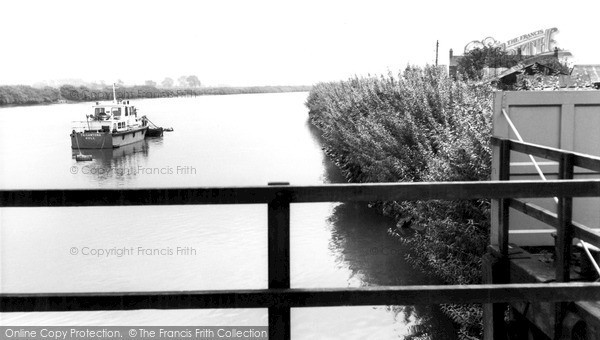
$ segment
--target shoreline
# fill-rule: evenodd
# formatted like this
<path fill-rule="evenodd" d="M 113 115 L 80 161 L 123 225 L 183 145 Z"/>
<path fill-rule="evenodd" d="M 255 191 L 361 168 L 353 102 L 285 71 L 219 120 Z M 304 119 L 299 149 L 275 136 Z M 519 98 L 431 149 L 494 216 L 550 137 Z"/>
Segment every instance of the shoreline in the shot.
<path fill-rule="evenodd" d="M 0 86 L 0 108 L 7 107 L 42 105 L 104 101 L 111 101 L 113 97 L 112 88 L 92 89 L 83 86 L 77 87 L 70 85 L 64 85 L 59 88 L 45 87 L 40 89 L 22 85 L 12 85 L 8 86 Z M 247 94 L 304 92 L 309 92 L 313 87 L 308 85 L 286 86 L 258 86 L 236 87 L 213 87 L 191 88 L 159 88 L 148 86 L 138 86 L 122 87 L 116 91 L 117 97 L 124 100 L 167 98 L 190 97 L 196 97 L 210 95 L 224 95 Z"/>

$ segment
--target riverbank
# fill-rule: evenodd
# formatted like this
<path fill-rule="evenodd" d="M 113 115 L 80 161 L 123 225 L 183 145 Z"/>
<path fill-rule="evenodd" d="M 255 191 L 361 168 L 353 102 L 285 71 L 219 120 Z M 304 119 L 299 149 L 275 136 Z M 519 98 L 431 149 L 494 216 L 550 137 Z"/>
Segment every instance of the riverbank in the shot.
<path fill-rule="evenodd" d="M 98 89 L 93 89 L 83 86 L 76 87 L 71 85 L 64 85 L 59 88 L 48 87 L 38 88 L 22 85 L 14 86 L 0 86 L 0 106 L 50 104 L 54 103 L 67 102 L 106 101 L 113 99 L 112 87 L 106 87 Z M 122 99 L 159 98 L 192 97 L 207 95 L 222 95 L 268 93 L 299 92 L 309 91 L 311 86 L 263 86 L 241 87 L 212 87 L 190 88 L 158 88 L 151 86 L 131 86 L 129 87 L 120 87 L 116 90 L 117 98 Z"/>
<path fill-rule="evenodd" d="M 491 161 L 489 139 L 491 135 L 492 88 L 487 85 L 473 85 L 450 79 L 443 69 L 433 67 L 419 68 L 410 67 L 397 77 L 392 75 L 366 78 L 355 78 L 340 82 L 318 84 L 313 87 L 306 102 L 311 122 L 322 131 L 327 153 L 341 169 L 349 182 L 479 181 L 489 180 Z M 372 202 L 378 211 L 393 218 L 397 224 L 389 232 L 411 248 L 407 257 L 413 266 L 450 284 L 480 283 L 481 277 L 481 257 L 485 251 L 489 237 L 489 200 L 472 200 L 465 201 L 391 202 Z M 481 336 L 481 308 L 477 306 L 444 305 L 441 309 L 461 326 L 460 334 L 465 338 Z"/>

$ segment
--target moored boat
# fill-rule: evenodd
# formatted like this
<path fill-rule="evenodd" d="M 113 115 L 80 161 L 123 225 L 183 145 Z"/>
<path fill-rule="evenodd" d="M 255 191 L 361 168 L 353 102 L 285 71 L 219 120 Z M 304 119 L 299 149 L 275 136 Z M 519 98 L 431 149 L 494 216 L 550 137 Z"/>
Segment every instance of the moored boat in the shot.
<path fill-rule="evenodd" d="M 94 105 L 92 114 L 86 116 L 86 121 L 75 122 L 71 135 L 70 133 L 72 149 L 105 149 L 116 148 L 143 140 L 148 130 L 148 121 L 143 117 L 138 118 L 137 113 L 137 109 L 126 100 L 117 101 L 113 84 L 113 102 L 104 104 L 98 102 Z"/>
<path fill-rule="evenodd" d="M 160 127 L 149 127 L 148 131 L 147 132 L 147 137 L 161 137 L 163 136 L 164 128 Z"/>

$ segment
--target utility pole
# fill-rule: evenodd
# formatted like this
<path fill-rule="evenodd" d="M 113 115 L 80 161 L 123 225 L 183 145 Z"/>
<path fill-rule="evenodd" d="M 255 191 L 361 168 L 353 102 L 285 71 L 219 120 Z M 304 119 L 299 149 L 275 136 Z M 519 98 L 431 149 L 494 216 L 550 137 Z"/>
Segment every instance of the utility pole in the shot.
<path fill-rule="evenodd" d="M 438 65 L 438 56 L 439 44 L 439 40 L 436 40 L 436 55 L 435 64 L 437 68 Z"/>

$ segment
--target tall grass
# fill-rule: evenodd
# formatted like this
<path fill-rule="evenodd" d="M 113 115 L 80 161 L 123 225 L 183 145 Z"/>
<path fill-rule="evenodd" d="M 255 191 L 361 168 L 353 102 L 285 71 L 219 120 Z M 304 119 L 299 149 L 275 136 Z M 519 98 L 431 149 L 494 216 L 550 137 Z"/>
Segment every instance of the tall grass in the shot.
<path fill-rule="evenodd" d="M 356 77 L 343 82 L 321 83 L 313 86 L 306 103 L 312 123 L 322 131 L 325 142 L 325 149 L 342 170 L 349 182 L 477 181 L 489 180 L 492 155 L 489 143 L 491 134 L 492 88 L 488 85 L 474 85 L 450 79 L 444 69 L 429 66 L 424 68 L 410 67 L 397 76 L 392 75 L 360 78 Z M 414 266 L 451 284 L 479 283 L 481 279 L 481 257 L 484 253 L 489 240 L 489 199 L 463 201 L 372 202 L 377 209 L 397 221 L 397 227 L 389 232 L 411 247 L 406 257 Z M 477 306 L 444 305 L 441 309 L 461 326 L 460 334 L 465 338 L 481 336 L 481 309 Z"/>

